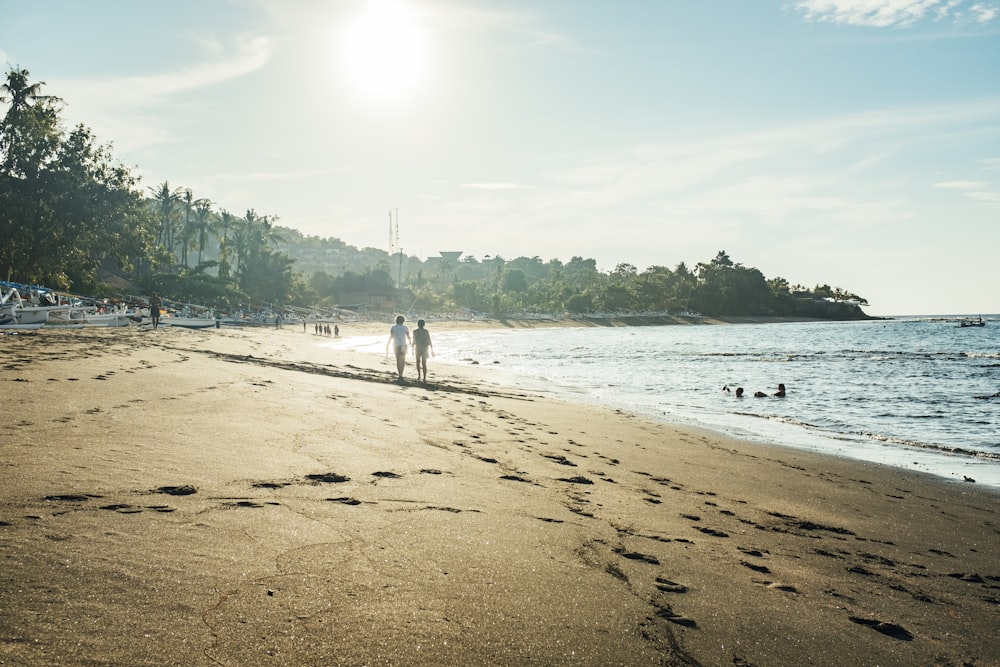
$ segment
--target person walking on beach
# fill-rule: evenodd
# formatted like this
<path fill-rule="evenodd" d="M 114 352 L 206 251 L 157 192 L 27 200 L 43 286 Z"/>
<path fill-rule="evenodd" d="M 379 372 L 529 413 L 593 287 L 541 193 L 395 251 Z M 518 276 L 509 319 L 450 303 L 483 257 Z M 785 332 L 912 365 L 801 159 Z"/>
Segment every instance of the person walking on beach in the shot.
<path fill-rule="evenodd" d="M 425 320 L 419 319 L 417 322 L 417 328 L 413 333 L 413 346 L 417 369 L 418 380 L 422 382 L 426 383 L 427 379 L 427 363 L 428 353 L 433 354 L 433 347 L 429 332 L 425 327 Z"/>
<path fill-rule="evenodd" d="M 399 314 L 395 320 L 396 324 L 390 328 L 390 332 L 389 339 L 386 346 L 386 353 L 387 355 L 390 344 L 393 346 L 397 367 L 398 379 L 402 380 L 407 350 L 410 346 L 411 342 L 411 338 L 409 330 L 405 325 L 405 317 Z"/>
<path fill-rule="evenodd" d="M 150 298 L 149 307 L 149 311 L 152 322 L 153 329 L 157 329 L 160 321 L 160 315 L 162 307 L 162 301 L 158 294 L 155 291 Z"/>

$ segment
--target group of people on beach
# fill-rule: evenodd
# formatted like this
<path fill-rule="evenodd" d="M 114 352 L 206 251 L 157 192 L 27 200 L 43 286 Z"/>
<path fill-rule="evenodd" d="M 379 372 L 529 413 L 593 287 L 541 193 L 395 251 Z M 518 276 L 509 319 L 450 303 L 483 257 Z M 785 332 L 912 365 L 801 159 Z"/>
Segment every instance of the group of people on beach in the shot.
<path fill-rule="evenodd" d="M 772 396 L 782 398 L 786 396 L 785 384 L 779 382 L 777 390 Z M 735 398 L 741 398 L 744 396 L 744 389 L 738 386 L 735 390 Z M 761 391 L 757 391 L 752 395 L 757 398 L 766 397 L 769 395 Z M 733 392 L 728 385 L 728 384 L 723 386 L 722 391 L 728 394 Z"/>
<path fill-rule="evenodd" d="M 416 361 L 418 381 L 426 383 L 427 379 L 427 363 L 428 355 L 434 355 L 430 334 L 425 325 L 425 320 L 421 319 L 417 320 L 417 327 L 413 332 L 412 337 L 409 329 L 405 324 L 405 319 L 404 315 L 398 315 L 395 320 L 395 324 L 390 328 L 389 337 L 386 346 L 386 355 L 391 345 L 395 355 L 398 379 L 402 381 L 404 371 L 407 352 L 411 347 Z"/>
<path fill-rule="evenodd" d="M 339 325 L 334 325 L 332 329 L 328 323 L 322 323 L 318 322 L 314 324 L 314 334 L 329 337 L 339 337 L 340 333 Z M 304 320 L 303 325 L 303 331 L 306 332 L 306 324 Z"/>

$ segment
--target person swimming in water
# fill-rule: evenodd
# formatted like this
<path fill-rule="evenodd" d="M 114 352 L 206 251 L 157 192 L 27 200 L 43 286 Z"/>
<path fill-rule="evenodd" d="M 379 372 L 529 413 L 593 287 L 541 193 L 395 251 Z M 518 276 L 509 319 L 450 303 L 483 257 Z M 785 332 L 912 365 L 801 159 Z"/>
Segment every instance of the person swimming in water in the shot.
<path fill-rule="evenodd" d="M 778 387 L 778 391 L 772 396 L 779 397 L 785 397 L 786 393 L 785 385 L 779 383 Z"/>

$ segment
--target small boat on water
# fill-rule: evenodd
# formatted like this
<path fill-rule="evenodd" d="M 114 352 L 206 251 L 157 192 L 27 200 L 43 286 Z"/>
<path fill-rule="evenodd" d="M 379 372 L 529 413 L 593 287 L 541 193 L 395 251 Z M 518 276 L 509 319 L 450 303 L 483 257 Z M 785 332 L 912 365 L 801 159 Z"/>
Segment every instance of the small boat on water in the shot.
<path fill-rule="evenodd" d="M 968 318 L 960 320 L 959 324 L 959 328 L 978 327 L 985 327 L 986 322 L 981 316 L 975 319 Z"/>

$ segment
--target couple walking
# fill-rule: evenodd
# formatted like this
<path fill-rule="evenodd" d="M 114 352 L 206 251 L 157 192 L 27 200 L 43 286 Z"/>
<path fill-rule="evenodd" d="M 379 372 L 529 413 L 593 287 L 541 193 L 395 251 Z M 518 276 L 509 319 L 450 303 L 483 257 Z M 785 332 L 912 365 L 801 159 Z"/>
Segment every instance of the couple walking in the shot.
<path fill-rule="evenodd" d="M 405 320 L 404 316 L 398 314 L 395 325 L 391 327 L 386 347 L 386 354 L 391 344 L 395 354 L 397 367 L 398 379 L 402 380 L 407 350 L 411 345 L 411 335 L 408 327 L 404 324 Z M 427 382 L 427 358 L 429 353 L 433 355 L 433 348 L 429 332 L 425 327 L 425 321 L 421 318 L 417 323 L 417 329 L 413 331 L 412 340 L 412 347 L 416 360 L 418 380 L 422 382 Z"/>

